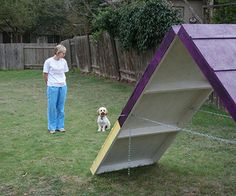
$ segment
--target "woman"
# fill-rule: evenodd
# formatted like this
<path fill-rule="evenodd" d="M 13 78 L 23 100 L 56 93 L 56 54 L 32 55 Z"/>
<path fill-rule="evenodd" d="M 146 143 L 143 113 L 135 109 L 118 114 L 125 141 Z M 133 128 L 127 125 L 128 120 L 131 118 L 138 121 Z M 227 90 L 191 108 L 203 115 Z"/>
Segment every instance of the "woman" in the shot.
<path fill-rule="evenodd" d="M 47 98 L 48 106 L 47 110 L 48 122 L 48 129 L 49 133 L 53 134 L 57 131 L 61 132 L 65 132 L 64 125 L 64 107 L 66 99 L 67 89 L 65 72 L 69 71 L 68 65 L 65 59 L 64 58 L 66 52 L 66 48 L 62 45 L 57 45 L 55 48 L 55 52 L 53 57 L 48 58 L 44 63 L 43 71 L 43 75 L 45 82 L 47 86 Z"/>

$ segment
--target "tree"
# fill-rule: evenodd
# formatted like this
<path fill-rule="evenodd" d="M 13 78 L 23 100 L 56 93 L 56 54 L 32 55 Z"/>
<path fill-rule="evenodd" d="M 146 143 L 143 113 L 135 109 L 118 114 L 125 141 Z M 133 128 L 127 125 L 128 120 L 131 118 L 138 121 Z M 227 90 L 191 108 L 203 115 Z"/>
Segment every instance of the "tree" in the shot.
<path fill-rule="evenodd" d="M 67 18 L 68 10 L 66 6 L 66 4 L 64 0 L 44 0 L 38 1 L 40 0 L 32 0 L 34 1 L 35 9 L 35 25 L 33 29 L 32 30 L 35 34 L 40 35 L 65 35 L 70 34 L 71 31 L 70 26 L 71 28 L 71 24 L 70 22 Z"/>
<path fill-rule="evenodd" d="M 59 35 L 65 37 L 70 37 L 76 35 L 79 33 L 85 34 L 89 34 L 91 30 L 91 20 L 96 14 L 100 4 L 102 0 L 0 0 L 0 30 L 9 33 L 9 37 L 12 36 L 12 42 L 22 42 L 22 35 L 28 32 L 28 33 L 38 35 Z"/>
<path fill-rule="evenodd" d="M 79 28 L 79 32 L 82 34 L 90 34 L 91 32 L 91 26 L 92 19 L 96 16 L 101 3 L 104 2 L 101 0 L 66 0 L 68 7 L 69 5 L 70 12 L 69 17 L 71 21 L 73 21 L 74 26 Z"/>
<path fill-rule="evenodd" d="M 11 37 L 13 42 L 17 42 L 21 41 L 22 37 L 23 34 L 34 26 L 35 18 L 34 9 L 32 9 L 32 5 L 30 0 L 0 0 L 0 5 L 1 3 L 0 10 L 0 30 L 8 32 L 12 32 L 15 36 Z"/>
<path fill-rule="evenodd" d="M 235 3 L 235 1 L 233 0 L 218 0 L 214 3 L 219 6 L 215 8 L 215 10 L 213 19 L 214 23 L 236 23 L 236 4 L 232 5 L 234 4 L 231 5 L 231 3 Z M 222 5 L 222 6 L 219 5 L 223 4 Z"/>
<path fill-rule="evenodd" d="M 22 42 L 22 35 L 28 32 L 31 34 L 40 35 L 61 35 L 65 36 L 68 35 L 72 35 L 73 26 L 68 17 L 70 11 L 67 6 L 66 1 L 62 0 L 0 0 L 1 5 L 0 10 L 0 30 L 3 31 L 8 32 L 10 36 L 14 35 L 12 38 L 12 42 Z M 21 37 L 21 39 L 18 38 Z"/>

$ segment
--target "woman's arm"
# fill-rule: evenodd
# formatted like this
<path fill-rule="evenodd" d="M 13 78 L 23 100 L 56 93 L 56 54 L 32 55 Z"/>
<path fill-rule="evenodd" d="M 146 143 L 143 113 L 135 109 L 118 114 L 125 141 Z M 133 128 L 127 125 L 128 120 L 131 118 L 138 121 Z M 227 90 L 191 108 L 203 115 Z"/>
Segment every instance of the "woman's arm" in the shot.
<path fill-rule="evenodd" d="M 46 84 L 47 86 L 48 77 L 48 73 L 43 73 L 43 77 Z"/>

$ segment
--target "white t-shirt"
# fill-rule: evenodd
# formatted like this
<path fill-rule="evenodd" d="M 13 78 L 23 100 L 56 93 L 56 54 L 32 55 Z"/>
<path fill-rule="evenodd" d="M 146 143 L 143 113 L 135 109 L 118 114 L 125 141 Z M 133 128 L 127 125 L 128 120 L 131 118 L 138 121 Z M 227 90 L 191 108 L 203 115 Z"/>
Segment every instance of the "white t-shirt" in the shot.
<path fill-rule="evenodd" d="M 44 63 L 43 71 L 44 73 L 48 73 L 48 77 L 47 86 L 54 86 L 58 87 L 65 86 L 66 84 L 66 79 L 65 72 L 68 72 L 69 70 L 66 60 L 63 58 L 59 58 L 61 59 L 57 60 L 52 57 L 49 57 Z"/>

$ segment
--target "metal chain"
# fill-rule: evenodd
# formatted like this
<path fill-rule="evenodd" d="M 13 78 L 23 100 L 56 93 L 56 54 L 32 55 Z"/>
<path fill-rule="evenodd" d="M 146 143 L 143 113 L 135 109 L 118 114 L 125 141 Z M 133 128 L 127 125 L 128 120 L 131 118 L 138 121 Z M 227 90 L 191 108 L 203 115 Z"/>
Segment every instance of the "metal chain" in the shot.
<path fill-rule="evenodd" d="M 129 133 L 128 148 L 128 176 L 130 176 L 131 172 L 131 132 L 129 128 Z"/>
<path fill-rule="evenodd" d="M 186 129 L 182 129 L 183 131 L 196 135 L 208 138 L 209 139 L 218 141 L 224 143 L 228 144 L 232 144 L 236 145 L 236 141 L 232 140 L 225 139 L 217 137 L 211 135 L 205 134 L 190 130 Z"/>
<path fill-rule="evenodd" d="M 132 134 L 131 136 L 131 131 L 129 128 L 129 132 L 128 147 L 128 158 L 127 156 L 128 162 L 128 171 L 127 169 L 128 173 L 127 171 L 129 177 L 131 174 L 131 140 Z M 122 114 L 118 116 L 121 116 L 119 117 L 126 116 L 128 115 Z M 131 115 L 132 117 L 132 114 Z"/>
<path fill-rule="evenodd" d="M 232 119 L 232 117 L 230 116 L 218 113 L 216 113 L 208 111 L 202 110 L 198 110 L 198 111 L 210 114 L 218 116 Z"/>
<path fill-rule="evenodd" d="M 196 135 L 209 138 L 209 139 L 218 141 L 228 144 L 236 144 L 236 141 L 232 140 L 228 140 L 228 139 L 221 138 L 206 134 L 200 133 L 199 131 L 197 132 L 198 131 L 193 131 L 192 128 L 193 125 L 192 120 L 194 118 L 191 118 L 190 127 L 191 127 L 189 131 L 189 129 L 181 129 L 184 131 L 190 133 L 194 135 Z M 199 112 L 203 112 L 209 114 L 222 117 L 225 118 L 233 119 L 232 118 L 231 116 L 230 116 L 217 113 L 207 111 L 203 110 L 199 110 Z"/>
<path fill-rule="evenodd" d="M 194 135 L 198 135 L 199 136 L 209 138 L 207 139 L 218 141 L 223 143 L 236 145 L 236 141 L 217 137 L 211 135 L 200 133 L 200 131 L 193 131 L 192 128 L 193 125 L 192 120 L 194 118 L 191 118 L 190 125 L 190 129 L 182 128 L 180 129 L 183 131 Z M 129 128 L 129 132 L 128 149 L 128 176 L 132 175 L 131 174 L 131 144 L 132 136 L 131 131 Z M 160 125 L 165 126 L 170 128 L 179 129 L 179 127 L 163 123 L 153 120 L 139 116 L 132 114 L 130 115 L 134 117 L 134 118 L 143 120 L 147 121 Z M 207 113 L 210 114 L 215 115 L 226 118 L 230 118 L 233 119 L 230 116 L 217 113 L 207 111 L 203 110 L 198 110 L 201 112 Z M 123 114 L 119 116 L 128 116 L 124 114 Z"/>
<path fill-rule="evenodd" d="M 197 135 L 208 138 L 209 139 L 216 140 L 224 143 L 231 144 L 236 144 L 236 141 L 232 140 L 225 139 L 213 136 L 206 134 L 198 133 L 201 131 L 198 131 L 198 132 L 183 128 L 181 128 L 183 131 L 191 133 L 195 135 Z M 152 120 L 142 117 L 138 116 L 133 114 L 132 117 L 133 115 L 136 119 L 137 118 L 147 121 L 160 125 L 161 125 L 172 128 L 178 128 L 178 127 L 170 125 L 156 121 Z"/>

